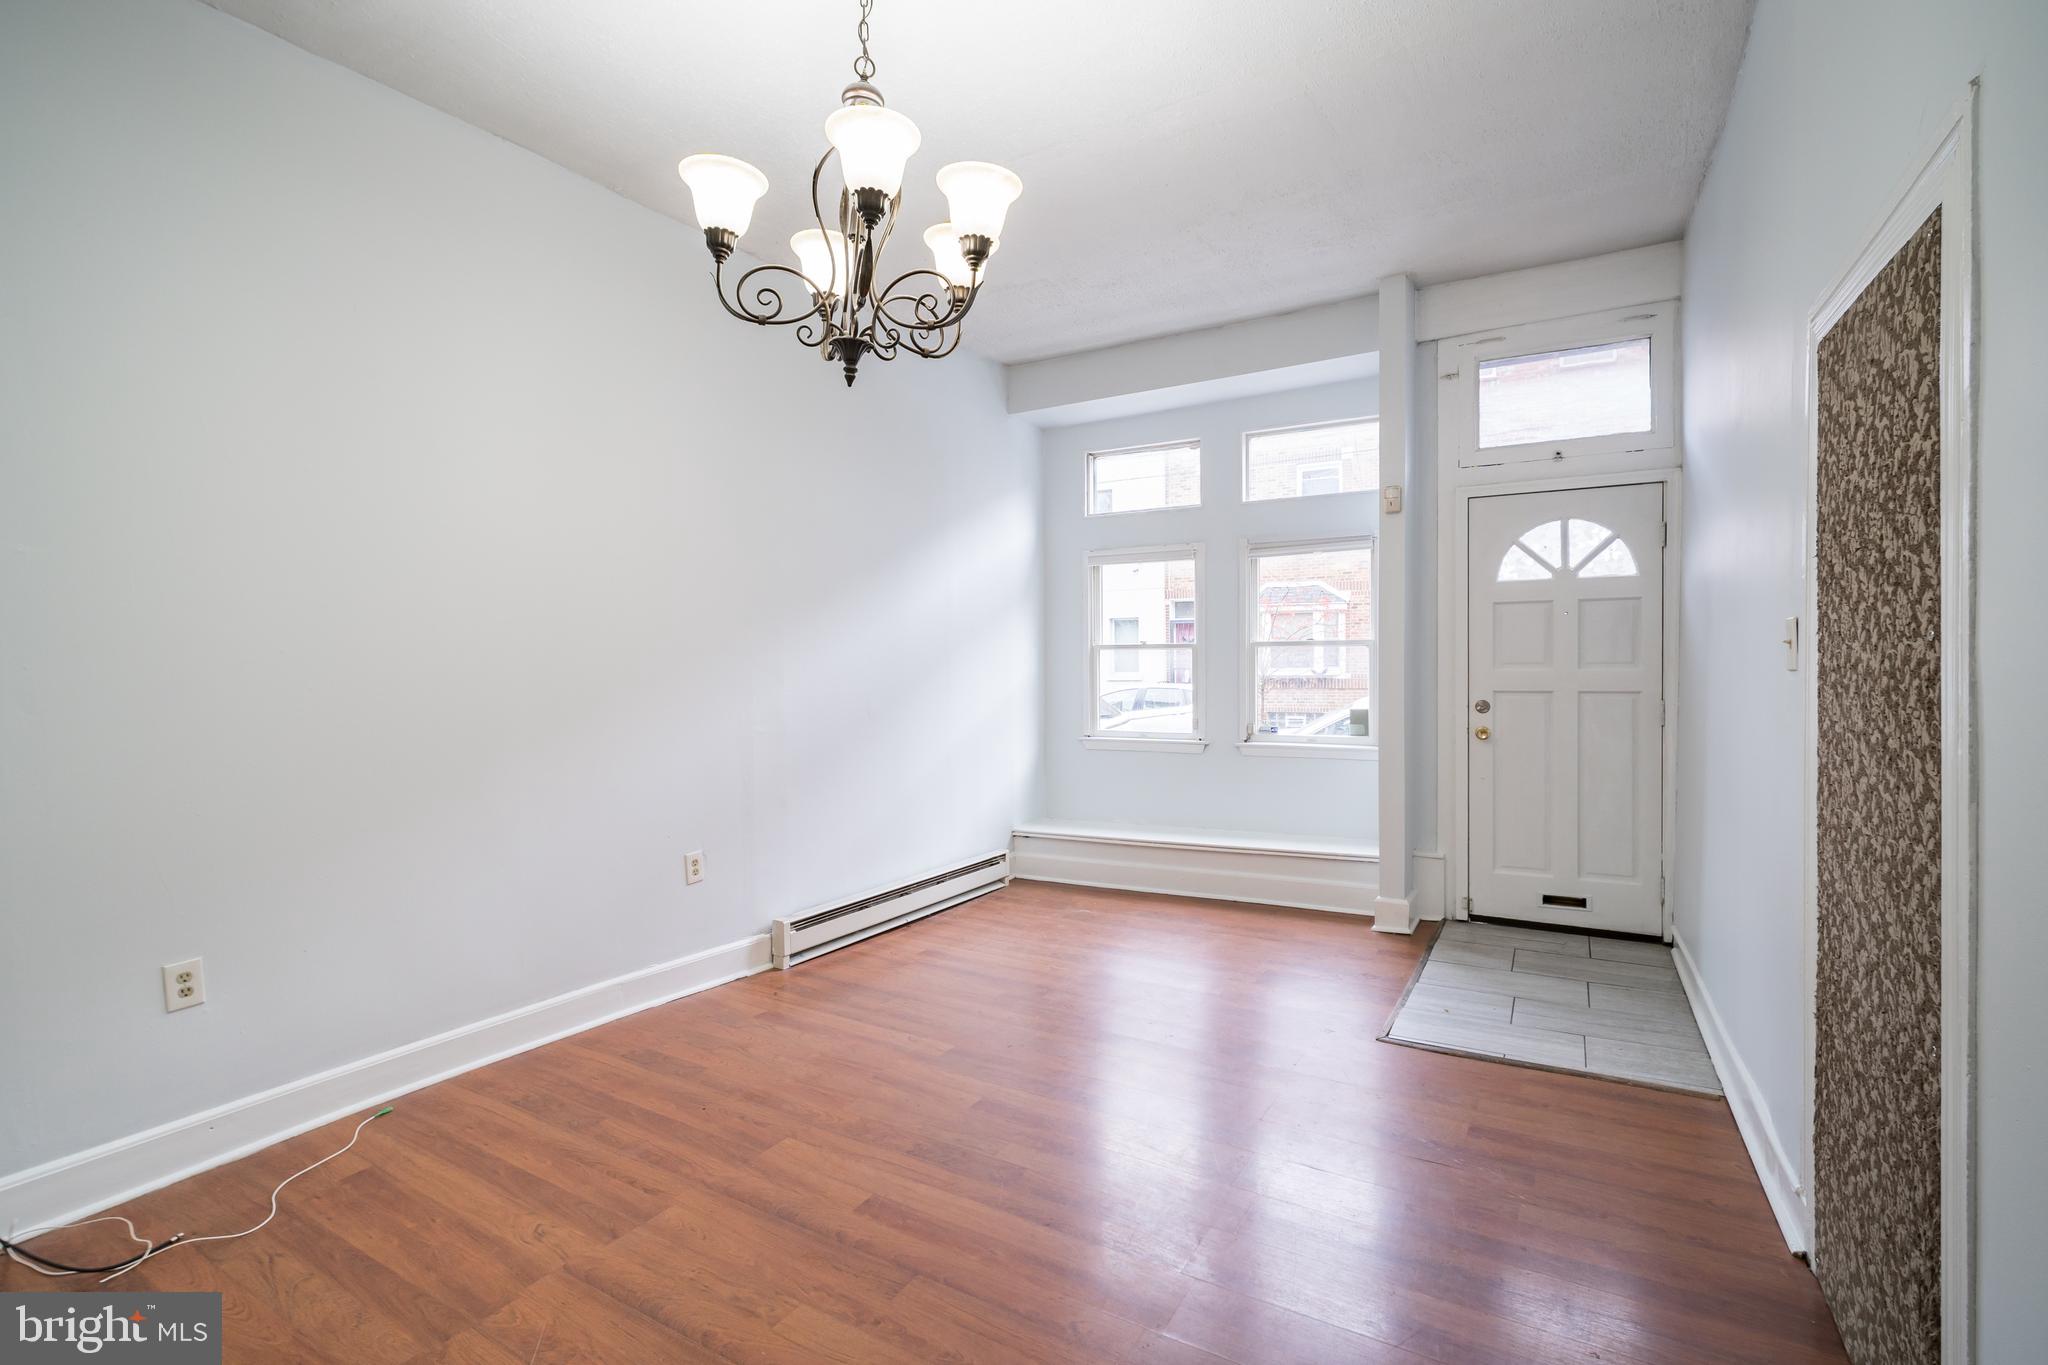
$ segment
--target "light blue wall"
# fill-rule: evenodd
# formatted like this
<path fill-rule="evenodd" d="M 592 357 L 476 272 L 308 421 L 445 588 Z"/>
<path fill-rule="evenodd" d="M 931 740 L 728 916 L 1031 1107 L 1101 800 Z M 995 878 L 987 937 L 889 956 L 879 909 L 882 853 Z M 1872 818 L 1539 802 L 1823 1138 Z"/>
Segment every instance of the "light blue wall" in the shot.
<path fill-rule="evenodd" d="M 1802 682 L 1782 666 L 1781 621 L 1800 612 L 1804 441 L 1802 337 L 1810 312 L 1889 211 L 1972 76 L 1983 76 L 1979 149 L 1980 310 L 1979 718 L 1982 748 L 1979 1162 L 1980 1361 L 2038 1361 L 2048 1338 L 2048 1184 L 2038 1174 L 2048 1126 L 2048 926 L 2038 852 L 2048 820 L 2048 727 L 2043 726 L 2042 520 L 2048 505 L 2048 147 L 2048 6 L 2036 0 L 1766 0 L 1759 7 L 1728 120 L 1687 236 L 1684 353 L 1688 493 L 1683 591 L 1683 731 L 1676 903 L 1679 925 L 1788 1153 L 1802 1148 L 1801 811 Z"/>

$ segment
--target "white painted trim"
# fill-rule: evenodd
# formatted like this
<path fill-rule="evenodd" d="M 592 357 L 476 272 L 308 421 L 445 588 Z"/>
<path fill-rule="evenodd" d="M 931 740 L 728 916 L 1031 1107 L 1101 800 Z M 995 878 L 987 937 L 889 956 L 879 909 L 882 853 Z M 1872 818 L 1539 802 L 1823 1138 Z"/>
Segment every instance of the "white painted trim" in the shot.
<path fill-rule="evenodd" d="M 1812 309 L 1803 348 L 1807 429 L 1799 571 L 1803 584 L 1800 664 L 1803 690 L 1802 787 L 1804 1088 L 1799 1171 L 1812 1187 L 1816 1057 L 1818 688 L 1817 607 L 1818 346 L 1823 338 L 1937 206 L 1943 213 L 1941 380 L 1941 848 L 1941 1328 L 1944 1365 L 1969 1365 L 1975 1354 L 1975 970 L 1977 895 L 1975 690 L 1976 346 L 1975 109 L 1978 87 L 1973 80 L 1903 183 L 1904 188 L 1842 275 Z"/>
<path fill-rule="evenodd" d="M 1405 513 L 1382 514 L 1373 572 L 1374 597 L 1372 711 L 1382 759 L 1377 766 L 1379 845 L 1383 852 L 1379 889 L 1388 899 L 1377 927 L 1399 932 L 1411 930 L 1408 815 L 1409 721 L 1407 666 L 1410 615 L 1415 595 L 1410 591 L 1408 518 Z M 1415 327 L 1417 292 L 1410 277 L 1396 274 L 1380 281 L 1381 409 L 1381 485 L 1412 486 L 1418 459 L 1414 421 L 1417 397 Z"/>
<path fill-rule="evenodd" d="M 1505 481 L 1671 464 L 1678 439 L 1677 335 L 1679 304 L 1636 304 L 1601 312 L 1505 328 L 1496 327 L 1438 342 L 1439 458 L 1454 461 L 1462 482 Z M 1546 440 L 1483 449 L 1479 442 L 1480 367 L 1487 360 L 1603 345 L 1644 337 L 1650 340 L 1649 382 L 1652 399 L 1652 426 L 1646 431 Z"/>
<path fill-rule="evenodd" d="M 1671 884 L 1677 846 L 1678 737 L 1682 702 L 1678 664 L 1682 629 L 1679 613 L 1684 512 L 1683 471 L 1675 465 L 1625 472 L 1496 483 L 1460 483 L 1450 460 L 1439 465 L 1449 485 L 1439 500 L 1439 771 L 1439 829 L 1447 832 L 1445 894 L 1447 918 L 1464 919 L 1463 902 L 1470 884 L 1469 843 L 1469 748 L 1465 741 L 1469 690 L 1468 615 L 1469 502 L 1476 497 L 1650 483 L 1663 485 L 1665 523 L 1663 680 L 1665 711 L 1662 751 L 1663 772 L 1661 873 L 1667 887 Z M 1669 942 L 1675 926 L 1674 908 L 1668 894 L 1663 905 L 1663 937 Z"/>
<path fill-rule="evenodd" d="M 1239 751 L 1254 756 L 1341 759 L 1377 761 L 1379 748 L 1374 744 L 1354 744 L 1323 742 L 1253 741 L 1239 741 L 1236 747 Z"/>
<path fill-rule="evenodd" d="M 1373 928 L 1377 932 L 1407 935 L 1413 933 L 1417 922 L 1411 899 L 1380 896 L 1375 899 L 1372 913 L 1374 919 Z"/>
<path fill-rule="evenodd" d="M 1440 921 L 1447 917 L 1446 858 L 1441 851 L 1417 852 L 1413 855 L 1414 871 L 1414 889 L 1411 900 L 1415 918 L 1421 922 Z"/>
<path fill-rule="evenodd" d="M 1266 833 L 1151 826 L 1120 826 L 1101 823 L 1042 820 L 1018 824 L 1012 838 L 1023 837 L 1181 849 L 1221 849 L 1282 856 L 1378 863 L 1379 851 L 1366 841 Z"/>
<path fill-rule="evenodd" d="M 769 968 L 769 936 L 760 934 L 597 983 L 368 1057 L 0 1178 L 0 1214 L 10 1231 L 76 1220 L 395 1097 L 612 1020 Z"/>
<path fill-rule="evenodd" d="M 1256 847 L 1251 836 L 1202 836 L 1198 833 L 1122 834 L 1106 829 L 1090 832 L 1039 832 L 1020 828 L 1013 836 L 1011 865 L 1014 878 L 1360 915 L 1371 915 L 1378 881 L 1377 856 L 1358 852 L 1311 851 L 1300 847 Z"/>
<path fill-rule="evenodd" d="M 1738 1129 L 1789 1250 L 1803 1255 L 1811 1245 L 1811 1211 L 1796 1167 L 1780 1143 L 1765 1100 L 1728 1033 L 1683 939 L 1673 934 L 1673 958 Z"/>
<path fill-rule="evenodd" d="M 1208 746 L 1208 741 L 1201 739 L 1116 737 L 1085 735 L 1080 740 L 1083 747 L 1094 750 L 1189 754 L 1203 752 Z"/>
<path fill-rule="evenodd" d="M 1414 339 L 1425 341 L 1632 305 L 1664 302 L 1682 297 L 1684 247 L 1681 240 L 1555 264 L 1427 286 L 1420 291 Z"/>

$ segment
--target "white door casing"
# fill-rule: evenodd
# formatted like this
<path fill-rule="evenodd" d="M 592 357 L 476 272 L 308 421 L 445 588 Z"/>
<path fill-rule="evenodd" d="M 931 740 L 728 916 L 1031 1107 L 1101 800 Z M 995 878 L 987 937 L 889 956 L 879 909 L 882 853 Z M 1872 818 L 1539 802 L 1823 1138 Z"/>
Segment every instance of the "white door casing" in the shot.
<path fill-rule="evenodd" d="M 1469 760 L 1469 896 L 1476 915 L 1662 936 L 1662 887 L 1664 514 L 1662 485 L 1646 483 L 1470 498 L 1467 585 L 1469 681 L 1463 716 Z"/>

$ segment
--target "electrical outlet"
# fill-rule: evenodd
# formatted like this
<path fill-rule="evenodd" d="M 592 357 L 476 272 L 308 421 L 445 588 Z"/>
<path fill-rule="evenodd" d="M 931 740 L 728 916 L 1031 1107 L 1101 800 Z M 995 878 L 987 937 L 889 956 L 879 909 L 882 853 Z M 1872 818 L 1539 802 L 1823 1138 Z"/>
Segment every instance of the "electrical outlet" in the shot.
<path fill-rule="evenodd" d="M 1401 485 L 1384 485 L 1381 490 L 1382 498 L 1382 511 L 1386 514 L 1401 514 L 1403 503 L 1403 490 Z"/>
<path fill-rule="evenodd" d="M 704 855 L 702 851 L 693 851 L 686 854 L 686 883 L 695 884 L 701 882 L 704 878 Z"/>
<path fill-rule="evenodd" d="M 165 1008 L 167 1012 L 174 1012 L 202 1004 L 206 1000 L 202 958 L 194 958 L 182 962 L 166 965 L 161 968 Z"/>

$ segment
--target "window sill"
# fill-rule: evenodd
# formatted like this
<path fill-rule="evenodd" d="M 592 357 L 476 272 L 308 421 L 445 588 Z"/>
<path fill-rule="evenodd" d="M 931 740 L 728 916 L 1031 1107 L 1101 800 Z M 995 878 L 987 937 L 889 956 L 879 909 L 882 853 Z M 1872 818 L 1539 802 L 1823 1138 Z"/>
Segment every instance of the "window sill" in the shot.
<path fill-rule="evenodd" d="M 1179 753 L 1198 753 L 1207 748 L 1207 741 L 1197 738 L 1150 738 L 1095 736 L 1082 736 L 1081 743 L 1085 748 L 1099 750 L 1116 750 L 1138 752 Z"/>
<path fill-rule="evenodd" d="M 1269 756 L 1361 760 L 1376 760 L 1378 755 L 1377 745 L 1324 744 L 1278 741 L 1240 741 L 1237 746 L 1240 752 L 1258 756 Z"/>

